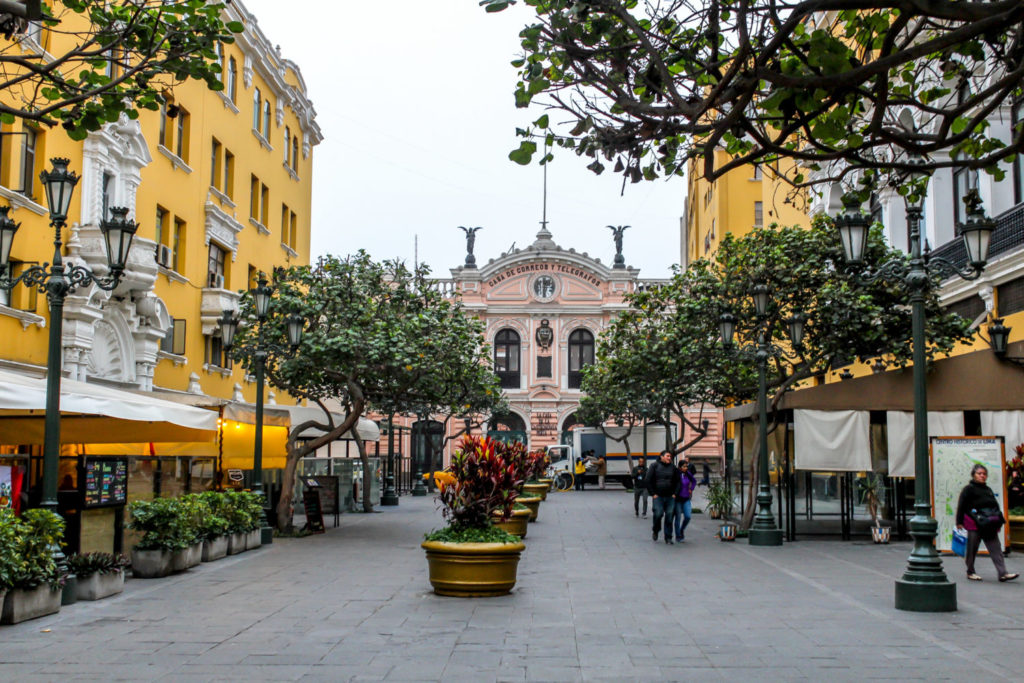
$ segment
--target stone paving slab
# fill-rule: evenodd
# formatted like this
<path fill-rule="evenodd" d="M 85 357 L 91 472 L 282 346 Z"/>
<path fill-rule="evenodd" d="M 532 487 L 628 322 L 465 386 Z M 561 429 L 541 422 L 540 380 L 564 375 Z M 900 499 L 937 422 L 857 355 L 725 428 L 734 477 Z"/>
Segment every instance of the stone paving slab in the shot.
<path fill-rule="evenodd" d="M 398 508 L 382 508 L 380 514 L 346 514 L 340 526 L 320 536 L 285 540 L 160 580 L 129 580 L 121 596 L 64 608 L 60 614 L 0 629 L 0 681 L 215 681 L 243 679 L 249 681 L 592 681 L 669 680 L 745 681 L 854 680 L 1020 680 L 1014 664 L 1024 640 L 1024 583 L 998 584 L 988 558 L 979 559 L 983 583 L 966 582 L 961 558 L 945 559 L 946 572 L 958 585 L 960 611 L 950 614 L 910 614 L 893 609 L 893 581 L 904 569 L 911 545 L 804 539 L 775 549 L 717 541 L 715 522 L 696 514 L 685 543 L 670 546 L 650 541 L 650 519 L 634 518 L 631 494 L 611 489 L 551 494 L 529 535 L 512 595 L 472 601 L 433 595 L 420 542 L 424 532 L 443 525 L 433 499 L 403 497 Z M 1024 562 L 1016 554 L 1007 559 L 1011 571 L 1024 571 Z"/>

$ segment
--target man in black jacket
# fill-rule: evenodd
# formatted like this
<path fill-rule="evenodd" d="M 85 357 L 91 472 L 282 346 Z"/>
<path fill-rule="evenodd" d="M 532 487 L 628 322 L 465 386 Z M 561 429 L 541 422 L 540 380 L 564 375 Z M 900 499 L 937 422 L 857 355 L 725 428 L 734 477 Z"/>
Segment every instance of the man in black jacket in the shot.
<path fill-rule="evenodd" d="M 666 544 L 672 544 L 672 523 L 674 511 L 674 495 L 678 490 L 680 482 L 679 472 L 672 462 L 672 453 L 666 450 L 661 452 L 658 461 L 648 468 L 646 479 L 646 487 L 653 499 L 652 507 L 653 519 L 652 540 L 657 541 L 660 526 L 664 517 L 663 526 Z"/>
<path fill-rule="evenodd" d="M 642 456 L 638 458 L 638 464 L 633 468 L 632 475 L 634 491 L 634 500 L 635 516 L 640 516 L 640 508 L 639 503 L 642 496 L 643 501 L 643 517 L 646 518 L 648 507 L 648 492 L 646 486 L 647 467 L 645 458 Z"/>

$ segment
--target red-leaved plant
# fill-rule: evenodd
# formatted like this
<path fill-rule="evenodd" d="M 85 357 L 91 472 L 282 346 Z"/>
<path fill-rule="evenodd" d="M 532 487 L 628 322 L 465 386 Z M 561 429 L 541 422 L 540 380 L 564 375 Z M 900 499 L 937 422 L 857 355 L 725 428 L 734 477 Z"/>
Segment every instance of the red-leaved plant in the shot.
<path fill-rule="evenodd" d="M 517 449 L 489 438 L 465 435 L 453 455 L 444 477 L 434 475 L 439 485 L 438 498 L 443 507 L 443 515 L 454 531 L 470 528 L 484 528 L 490 525 L 492 515 L 504 521 L 510 518 L 515 499 L 523 482 L 519 462 L 522 458 Z"/>

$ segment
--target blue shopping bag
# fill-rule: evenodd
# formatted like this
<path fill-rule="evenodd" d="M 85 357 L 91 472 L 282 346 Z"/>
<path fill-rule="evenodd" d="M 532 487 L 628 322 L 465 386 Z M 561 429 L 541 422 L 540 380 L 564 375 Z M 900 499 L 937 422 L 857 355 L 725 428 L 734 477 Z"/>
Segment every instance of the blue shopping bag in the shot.
<path fill-rule="evenodd" d="M 952 537 L 952 551 L 959 556 L 964 557 L 966 553 L 967 535 L 966 530 L 954 529 Z"/>

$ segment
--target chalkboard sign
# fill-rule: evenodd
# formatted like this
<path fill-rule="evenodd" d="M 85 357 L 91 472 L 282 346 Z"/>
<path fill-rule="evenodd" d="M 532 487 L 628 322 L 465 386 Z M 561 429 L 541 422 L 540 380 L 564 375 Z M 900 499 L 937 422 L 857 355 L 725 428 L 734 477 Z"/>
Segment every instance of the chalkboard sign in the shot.
<path fill-rule="evenodd" d="M 126 501 L 127 479 L 127 461 L 123 459 L 87 459 L 85 463 L 84 480 L 84 507 L 95 507 L 113 505 L 123 505 Z"/>
<path fill-rule="evenodd" d="M 305 509 L 306 521 L 305 529 L 314 533 L 324 533 L 325 529 L 321 505 L 319 488 L 306 488 L 303 494 L 303 501 Z"/>

